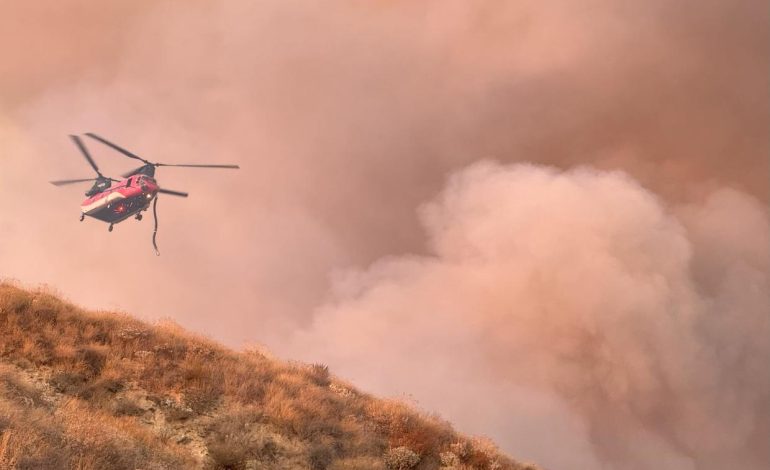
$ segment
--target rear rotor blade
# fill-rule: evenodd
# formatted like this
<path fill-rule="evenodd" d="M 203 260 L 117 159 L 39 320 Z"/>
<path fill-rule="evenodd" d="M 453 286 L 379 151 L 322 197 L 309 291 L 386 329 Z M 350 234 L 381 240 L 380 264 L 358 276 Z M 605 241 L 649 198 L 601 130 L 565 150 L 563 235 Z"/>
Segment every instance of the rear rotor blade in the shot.
<path fill-rule="evenodd" d="M 69 135 L 89 163 L 99 176 L 104 176 L 100 172 L 95 162 L 90 155 L 85 146 L 79 137 L 75 135 Z"/>
<path fill-rule="evenodd" d="M 185 192 L 176 191 L 159 188 L 157 193 L 160 193 L 172 195 L 182 197 L 188 197 L 189 194 Z"/>
<path fill-rule="evenodd" d="M 163 166 L 172 167 L 183 167 L 204 168 L 216 168 L 235 169 L 239 169 L 239 165 L 228 165 L 206 164 L 167 164 L 159 163 L 154 165 L 157 167 Z"/>
<path fill-rule="evenodd" d="M 60 186 L 70 184 L 85 182 L 89 182 L 94 181 L 94 178 L 89 178 L 85 179 L 78 179 L 64 180 L 50 181 L 50 183 L 56 186 Z"/>
<path fill-rule="evenodd" d="M 152 163 L 119 146 L 93 133 L 86 133 L 86 135 L 100 142 L 130 158 L 134 159 L 139 160 L 147 164 L 151 164 Z"/>

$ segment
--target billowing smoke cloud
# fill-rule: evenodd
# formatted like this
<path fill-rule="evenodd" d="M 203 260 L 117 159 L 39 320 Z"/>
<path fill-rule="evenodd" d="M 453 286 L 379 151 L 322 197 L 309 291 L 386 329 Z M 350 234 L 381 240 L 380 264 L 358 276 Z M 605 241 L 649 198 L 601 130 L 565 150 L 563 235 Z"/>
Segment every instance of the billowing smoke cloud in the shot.
<path fill-rule="evenodd" d="M 685 1 L 635 2 L 471 2 L 466 0 L 373 2 L 243 1 L 213 2 L 113 2 L 95 9 L 85 0 L 4 4 L 0 22 L 0 113 L 5 114 L 0 194 L 4 231 L 0 233 L 5 275 L 32 282 L 50 282 L 86 304 L 124 308 L 152 316 L 167 315 L 235 344 L 258 337 L 271 343 L 310 319 L 309 312 L 325 297 L 330 270 L 351 265 L 365 265 L 384 255 L 426 249 L 413 208 L 439 191 L 446 174 L 487 156 L 504 161 L 536 161 L 565 167 L 588 163 L 603 169 L 623 169 L 669 200 L 700 200 L 713 186 L 729 185 L 766 200 L 768 164 L 767 16 L 762 2 Z M 162 185 L 191 192 L 188 202 L 166 198 L 161 204 L 161 259 L 155 259 L 148 245 L 148 224 L 123 224 L 114 234 L 71 222 L 81 195 L 75 188 L 52 188 L 44 180 L 90 173 L 65 135 L 89 130 L 101 133 L 151 159 L 242 164 L 238 174 L 181 170 L 160 172 Z M 127 170 L 132 163 L 93 146 L 99 164 L 111 175 Z M 105 260 L 128 252 L 134 261 L 111 270 Z M 190 288 L 211 292 L 203 300 L 189 295 Z M 214 322 L 207 320 L 210 310 L 228 311 Z M 44 264 L 29 262 L 31 255 L 46 260 Z"/>
<path fill-rule="evenodd" d="M 417 217 L 415 208 L 441 191 L 447 176 L 487 157 L 506 164 L 527 161 L 563 169 L 589 164 L 596 172 L 623 170 L 629 177 L 553 177 L 554 181 L 617 181 L 618 194 L 635 194 L 631 177 L 650 191 L 648 210 L 660 212 L 663 225 L 653 230 L 641 219 L 614 238 L 629 243 L 656 232 L 662 239 L 623 258 L 643 274 L 651 262 L 664 275 L 681 280 L 665 298 L 654 280 L 644 291 L 625 292 L 638 285 L 621 276 L 592 293 L 608 307 L 652 311 L 663 298 L 679 299 L 656 312 L 682 311 L 682 346 L 660 363 L 712 354 L 720 358 L 713 370 L 735 370 L 730 380 L 766 377 L 741 361 L 763 327 L 750 323 L 762 293 L 741 295 L 764 252 L 762 247 L 767 199 L 770 44 L 765 3 L 757 0 L 555 1 L 394 0 L 369 2 L 289 0 L 241 1 L 114 1 L 97 7 L 87 0 L 0 3 L 0 275 L 31 283 L 49 283 L 86 306 L 123 309 L 153 319 L 164 315 L 234 346 L 257 341 L 294 358 L 303 351 L 285 346 L 296 330 L 316 324 L 334 308 L 326 304 L 334 274 L 373 265 L 370 273 L 350 275 L 350 293 L 333 293 L 340 305 L 351 304 L 355 292 L 369 299 L 379 270 L 398 269 L 422 279 L 424 267 L 402 268 L 407 259 L 420 267 L 432 258 L 441 272 L 459 256 L 492 257 L 482 250 L 511 250 L 504 235 L 530 228 L 481 224 L 467 241 L 458 225 L 467 215 L 447 201 Z M 474 326 L 479 341 L 456 337 L 470 351 L 448 370 L 408 374 L 411 383 L 376 383 L 363 371 L 354 375 L 346 356 L 335 361 L 351 380 L 369 383 L 373 391 L 414 392 L 425 407 L 453 415 L 460 427 L 496 436 L 515 455 L 549 456 L 589 469 L 603 462 L 636 462 L 659 449 L 677 462 L 703 455 L 742 455 L 751 464 L 758 434 L 749 434 L 744 453 L 738 444 L 692 444 L 692 413 L 730 399 L 693 394 L 695 411 L 659 425 L 661 395 L 684 396 L 683 387 L 649 391 L 651 404 L 642 411 L 608 406 L 605 415 L 587 412 L 596 403 L 572 388 L 571 375 L 590 366 L 533 345 L 531 356 L 550 377 L 533 376 L 530 366 L 512 376 L 506 337 L 535 338 L 545 332 L 512 327 L 514 317 L 500 316 Z M 96 131 L 151 159 L 173 162 L 240 163 L 241 172 L 158 171 L 162 186 L 191 192 L 190 200 L 161 199 L 160 259 L 151 254 L 149 220 L 121 223 L 112 234 L 92 220 L 77 224 L 80 189 L 51 187 L 45 180 L 90 174 L 65 134 Z M 594 344 L 601 333 L 620 343 L 630 328 L 589 328 L 586 338 L 564 346 L 566 356 Z M 105 173 L 113 176 L 133 167 L 132 163 L 94 145 L 90 146 Z M 589 223 L 579 199 L 554 198 L 554 209 Z M 532 257 L 530 263 L 543 262 L 541 283 L 521 293 L 523 302 L 558 272 L 552 259 Z M 539 250 L 556 258 L 570 245 L 554 234 L 540 238 Z M 500 281 L 482 269 L 472 289 L 495 292 Z M 461 391 L 501 406 L 468 412 Z M 437 287 L 457 316 L 476 305 L 455 306 L 457 292 Z M 585 326 L 572 316 L 549 334 L 566 334 Z M 441 375 L 472 383 L 449 394 Z M 416 298 L 400 314 L 423 318 Z M 662 336 L 643 329 L 638 338 L 657 338 L 660 356 L 665 352 Z M 610 241 L 588 237 L 585 253 Z M 434 349 L 437 356 L 447 356 L 447 339 Z M 424 328 L 431 339 L 442 326 L 431 323 Z M 460 198 L 466 191 L 452 186 L 445 191 Z M 528 277 L 534 266 L 522 265 L 519 277 Z M 629 372 L 628 387 L 644 382 Z"/>
<path fill-rule="evenodd" d="M 702 206 L 687 208 L 680 217 L 625 174 L 581 168 L 567 172 L 527 165 L 504 166 L 481 162 L 454 176 L 440 197 L 421 208 L 422 219 L 431 241 L 429 255 L 386 258 L 363 270 L 340 276 L 337 299 L 317 311 L 312 328 L 297 337 L 297 348 L 309 359 L 326 359 L 340 374 L 354 377 L 368 388 L 396 393 L 412 392 L 417 400 L 448 411 L 453 419 L 491 433 L 516 455 L 527 455 L 554 468 L 681 469 L 763 468 L 767 462 L 769 380 L 765 361 L 770 353 L 768 313 L 768 220 L 764 208 L 755 200 L 733 190 L 715 191 Z M 585 429 L 570 422 L 577 415 Z"/>

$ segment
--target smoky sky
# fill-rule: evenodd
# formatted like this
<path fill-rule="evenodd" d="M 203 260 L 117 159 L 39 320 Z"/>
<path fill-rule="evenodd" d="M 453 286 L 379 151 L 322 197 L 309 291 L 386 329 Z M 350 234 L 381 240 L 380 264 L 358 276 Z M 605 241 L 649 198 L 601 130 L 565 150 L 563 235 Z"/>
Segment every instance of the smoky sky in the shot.
<path fill-rule="evenodd" d="M 447 415 L 460 429 L 491 436 L 510 454 L 554 468 L 724 468 L 731 461 L 752 469 L 766 466 L 768 378 L 757 358 L 767 357 L 768 87 L 768 11 L 760 1 L 397 1 L 220 1 L 0 2 L 0 275 L 29 285 L 48 284 L 82 306 L 128 311 L 146 319 L 169 318 L 232 346 L 261 342 L 283 357 L 328 362 L 336 373 L 379 394 L 413 394 L 424 408 Z M 111 234 L 97 221 L 77 222 L 84 187 L 54 188 L 47 180 L 90 176 L 90 170 L 66 134 L 96 132 L 151 160 L 172 163 L 238 163 L 241 171 L 160 168 L 157 177 L 163 187 L 190 192 L 190 199 L 159 198 L 161 257 L 152 255 L 150 218 L 122 223 Z M 104 173 L 114 176 L 136 165 L 91 141 L 88 145 Z"/>

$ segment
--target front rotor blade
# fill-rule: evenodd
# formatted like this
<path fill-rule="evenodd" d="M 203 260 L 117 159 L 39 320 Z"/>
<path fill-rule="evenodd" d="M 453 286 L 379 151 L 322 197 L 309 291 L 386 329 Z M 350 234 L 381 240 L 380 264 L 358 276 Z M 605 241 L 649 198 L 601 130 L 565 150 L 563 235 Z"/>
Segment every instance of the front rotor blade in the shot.
<path fill-rule="evenodd" d="M 121 175 L 123 178 L 127 178 L 137 173 L 144 168 L 146 167 L 144 166 L 142 166 Z"/>
<path fill-rule="evenodd" d="M 100 172 L 95 162 L 90 155 L 85 146 L 79 137 L 75 135 L 69 135 L 89 163 L 99 176 L 104 176 Z"/>
<path fill-rule="evenodd" d="M 60 186 L 70 184 L 84 182 L 89 182 L 94 181 L 94 178 L 90 178 L 86 179 L 78 179 L 64 180 L 50 181 L 50 183 L 56 186 Z"/>
<path fill-rule="evenodd" d="M 235 169 L 239 169 L 239 165 L 227 165 L 205 164 L 166 164 L 160 163 L 154 165 L 158 167 L 162 166 L 181 167 L 206 168 L 218 168 Z"/>
<path fill-rule="evenodd" d="M 158 191 L 160 193 L 172 195 L 182 197 L 188 197 L 188 193 L 170 190 L 159 188 Z"/>
<path fill-rule="evenodd" d="M 152 163 L 119 146 L 93 133 L 86 133 L 86 135 L 100 142 L 130 158 L 136 159 L 148 164 Z"/>

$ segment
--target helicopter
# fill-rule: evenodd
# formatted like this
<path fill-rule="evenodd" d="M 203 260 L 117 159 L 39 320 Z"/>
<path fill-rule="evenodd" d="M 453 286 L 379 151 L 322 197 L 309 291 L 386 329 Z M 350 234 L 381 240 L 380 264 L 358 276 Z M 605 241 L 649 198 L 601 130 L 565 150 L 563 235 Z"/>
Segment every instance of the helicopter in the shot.
<path fill-rule="evenodd" d="M 158 223 L 157 210 L 158 193 L 187 198 L 189 193 L 161 188 L 155 179 L 155 172 L 157 167 L 181 167 L 239 169 L 239 165 L 185 164 L 172 164 L 151 162 L 91 132 L 84 135 L 101 143 L 129 158 L 141 161 L 143 165 L 122 175 L 122 179 L 116 179 L 103 175 L 80 137 L 76 135 L 69 136 L 98 176 L 94 178 L 87 178 L 49 181 L 56 186 L 93 181 L 93 186 L 85 193 L 86 199 L 81 204 L 80 222 L 87 216 L 108 223 L 108 231 L 112 232 L 115 225 L 133 216 L 138 221 L 142 221 L 142 214 L 153 204 L 154 227 L 152 240 L 156 255 L 159 255 L 156 239 Z"/>

